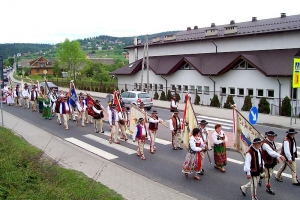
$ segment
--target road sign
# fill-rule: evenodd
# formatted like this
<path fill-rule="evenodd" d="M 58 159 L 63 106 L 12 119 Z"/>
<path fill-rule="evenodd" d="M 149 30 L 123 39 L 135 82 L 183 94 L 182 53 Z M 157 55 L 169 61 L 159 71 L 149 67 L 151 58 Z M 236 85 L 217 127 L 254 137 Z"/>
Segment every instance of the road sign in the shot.
<path fill-rule="evenodd" d="M 256 124 L 256 123 L 258 119 L 258 111 L 257 106 L 256 108 L 255 106 L 251 108 L 249 114 L 249 121 L 252 125 Z"/>
<path fill-rule="evenodd" d="M 300 58 L 294 58 L 293 73 L 293 79 L 292 84 L 293 88 L 299 88 L 300 86 Z"/>

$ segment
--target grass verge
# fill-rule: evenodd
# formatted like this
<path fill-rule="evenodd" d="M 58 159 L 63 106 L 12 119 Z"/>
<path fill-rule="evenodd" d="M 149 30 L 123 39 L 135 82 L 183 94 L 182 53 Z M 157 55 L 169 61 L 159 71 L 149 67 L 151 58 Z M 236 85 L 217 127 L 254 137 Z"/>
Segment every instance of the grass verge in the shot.
<path fill-rule="evenodd" d="M 30 145 L 24 140 L 15 135 L 10 131 L 6 129 L 0 129 L 0 199 L 16 199 L 49 200 L 53 199 L 68 200 L 72 199 L 76 200 L 95 199 L 105 199 L 120 200 L 124 198 L 107 187 L 97 182 L 80 172 L 63 168 L 58 166 L 57 162 L 45 157 L 42 151 Z"/>

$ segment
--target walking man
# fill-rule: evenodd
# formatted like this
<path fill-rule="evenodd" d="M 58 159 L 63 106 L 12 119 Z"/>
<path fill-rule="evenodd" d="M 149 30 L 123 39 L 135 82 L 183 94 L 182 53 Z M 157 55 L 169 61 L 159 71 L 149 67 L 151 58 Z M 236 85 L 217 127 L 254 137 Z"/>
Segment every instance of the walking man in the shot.
<path fill-rule="evenodd" d="M 201 160 L 202 166 L 203 166 L 205 155 L 208 150 L 211 149 L 211 148 L 208 137 L 208 133 L 206 129 L 206 125 L 209 123 L 205 121 L 207 120 L 201 120 L 199 124 L 200 133 L 200 137 L 201 137 L 204 143 L 205 145 L 206 143 L 206 148 L 201 151 Z M 204 175 L 204 170 L 201 166 L 200 174 L 199 172 L 200 175 Z"/>
<path fill-rule="evenodd" d="M 22 90 L 22 94 L 24 101 L 24 108 L 27 109 L 25 108 L 29 109 L 29 102 L 30 92 L 28 88 L 28 85 L 25 85 L 23 91 Z"/>
<path fill-rule="evenodd" d="M 68 123 L 70 114 L 72 114 L 72 108 L 69 102 L 68 103 L 68 99 L 65 95 L 64 99 L 65 100 L 61 102 L 60 107 L 60 114 L 62 118 L 63 116 L 64 122 L 64 127 L 67 131 L 69 129 L 68 127 Z"/>
<path fill-rule="evenodd" d="M 36 86 L 34 85 L 31 91 L 30 96 L 30 102 L 32 106 L 32 111 L 35 112 L 37 108 L 37 103 L 38 93 L 36 89 Z"/>
<path fill-rule="evenodd" d="M 156 150 L 155 146 L 154 146 L 156 138 L 156 136 L 158 128 L 158 123 L 162 123 L 163 121 L 163 120 L 158 118 L 157 114 L 158 114 L 156 110 L 154 110 L 151 115 L 151 116 L 148 121 L 149 121 L 149 127 L 150 143 L 150 153 L 153 154 Z"/>
<path fill-rule="evenodd" d="M 290 167 L 291 167 L 292 183 L 293 185 L 300 186 L 300 182 L 297 180 L 296 171 L 296 162 L 295 158 L 297 158 L 297 147 L 295 138 L 295 134 L 299 133 L 294 130 L 296 129 L 291 128 L 287 132 L 286 131 L 287 135 L 284 140 L 283 143 L 281 151 L 281 155 L 283 155 L 286 159 L 287 160 Z M 281 176 L 282 172 L 286 169 L 287 165 L 287 162 L 284 162 L 278 171 L 275 177 L 277 181 L 282 182 L 283 182 L 283 180 Z"/>
<path fill-rule="evenodd" d="M 172 135 L 172 144 L 173 150 L 177 150 L 178 149 L 182 150 L 183 148 L 181 146 L 182 141 L 181 130 L 181 121 L 178 115 L 178 110 L 175 110 L 173 115 L 170 120 L 170 128 Z"/>
<path fill-rule="evenodd" d="M 147 129 L 146 127 L 144 118 L 139 118 L 139 123 L 136 127 L 134 132 L 132 136 L 133 138 L 133 142 L 135 142 L 137 138 L 138 142 L 138 145 L 137 154 L 142 160 L 146 160 L 145 156 L 144 155 L 144 147 L 145 141 L 146 141 L 148 136 Z"/>
<path fill-rule="evenodd" d="M 125 106 L 126 105 L 121 105 L 122 108 L 121 115 L 123 119 L 124 120 L 120 120 L 119 122 L 121 133 L 121 139 L 124 139 L 125 141 L 129 140 L 127 139 L 126 130 L 128 125 L 129 119 L 127 110 Z"/>
<path fill-rule="evenodd" d="M 99 131 L 100 129 L 102 134 L 103 133 L 104 133 L 103 127 L 103 123 L 104 113 L 103 115 L 104 107 L 98 102 L 100 102 L 99 100 L 95 100 L 95 104 L 92 108 L 94 112 L 94 123 L 95 133 L 99 133 Z M 98 128 L 98 123 L 99 125 L 99 129 Z"/>
<path fill-rule="evenodd" d="M 122 118 L 121 114 L 117 111 L 116 106 L 116 104 L 112 104 L 112 109 L 109 111 L 108 115 L 108 119 L 110 126 L 111 131 L 111 135 L 109 141 L 110 145 L 111 144 L 113 140 L 115 142 L 113 143 L 120 144 L 119 140 L 118 139 L 119 121 L 123 119 Z"/>
<path fill-rule="evenodd" d="M 79 97 L 80 98 L 79 103 L 77 100 L 76 105 L 78 112 L 78 116 L 76 122 L 77 127 L 80 120 L 82 121 L 82 127 L 85 127 L 85 119 L 86 105 L 84 99 L 84 97 L 83 96 Z"/>
<path fill-rule="evenodd" d="M 260 175 L 263 171 L 264 162 L 263 162 L 261 153 L 260 149 L 262 144 L 262 142 L 260 138 L 255 138 L 251 146 L 246 154 L 246 156 L 244 166 L 244 171 L 246 172 L 247 178 L 249 181 L 248 183 L 240 187 L 240 189 L 243 195 L 246 196 L 247 190 L 249 188 L 251 188 L 252 200 L 258 200 L 256 193 L 257 187 L 257 183 L 258 185 Z"/>

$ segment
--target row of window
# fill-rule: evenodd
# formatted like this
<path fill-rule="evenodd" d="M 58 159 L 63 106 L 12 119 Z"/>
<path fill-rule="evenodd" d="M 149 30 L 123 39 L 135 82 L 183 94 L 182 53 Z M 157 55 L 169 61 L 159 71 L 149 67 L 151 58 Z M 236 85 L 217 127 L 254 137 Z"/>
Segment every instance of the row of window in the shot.
<path fill-rule="evenodd" d="M 272 89 L 267 89 L 266 91 L 266 95 L 264 93 L 264 89 L 256 89 L 256 93 L 254 95 L 254 90 L 251 88 L 247 88 L 246 91 L 248 93 L 245 93 L 245 89 L 243 88 L 237 88 L 237 91 L 236 88 L 232 88 L 230 87 L 228 88 L 229 92 L 227 94 L 227 88 L 223 87 L 221 87 L 220 90 L 221 90 L 221 94 L 238 95 L 242 96 L 246 95 L 262 97 L 266 96 L 266 97 L 274 98 L 274 90 Z"/>

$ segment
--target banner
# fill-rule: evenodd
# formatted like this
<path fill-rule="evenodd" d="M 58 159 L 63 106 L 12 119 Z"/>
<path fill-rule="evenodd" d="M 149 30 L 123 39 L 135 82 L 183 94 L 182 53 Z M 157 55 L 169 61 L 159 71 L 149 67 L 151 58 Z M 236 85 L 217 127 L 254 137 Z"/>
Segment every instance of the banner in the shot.
<path fill-rule="evenodd" d="M 116 106 L 118 112 L 121 112 L 121 108 L 118 96 L 119 94 L 119 92 L 117 91 L 114 92 L 113 100 L 113 104 L 116 104 L 117 108 Z"/>
<path fill-rule="evenodd" d="M 76 107 L 76 101 L 78 101 L 78 98 L 76 93 L 75 88 L 73 85 L 70 91 L 70 97 L 69 102 L 71 106 Z"/>
<path fill-rule="evenodd" d="M 129 130 L 129 134 L 132 134 L 134 131 L 136 127 L 136 126 L 138 123 L 139 118 L 143 118 L 146 119 L 146 114 L 142 112 L 141 111 L 141 110 L 136 107 L 132 105 L 131 104 L 130 111 L 130 115 L 129 128 L 128 126 Z"/>
<path fill-rule="evenodd" d="M 186 149 L 189 149 L 189 140 L 191 133 L 191 132 L 193 129 L 198 127 L 197 120 L 195 116 L 195 114 L 191 103 L 189 97 L 187 93 L 185 96 L 185 105 L 183 121 L 184 129 L 183 142 Z"/>
<path fill-rule="evenodd" d="M 94 106 L 95 104 L 95 102 L 93 98 L 88 94 L 86 99 L 87 111 L 89 115 L 94 116 L 94 112 L 92 108 L 89 106 Z"/>
<path fill-rule="evenodd" d="M 252 126 L 248 120 L 243 117 L 243 116 L 239 111 L 235 110 L 236 114 L 236 132 L 234 138 L 234 142 L 233 147 L 240 153 L 241 153 L 244 158 L 245 158 L 247 152 L 252 143 L 253 139 L 261 136 L 259 132 Z"/>

